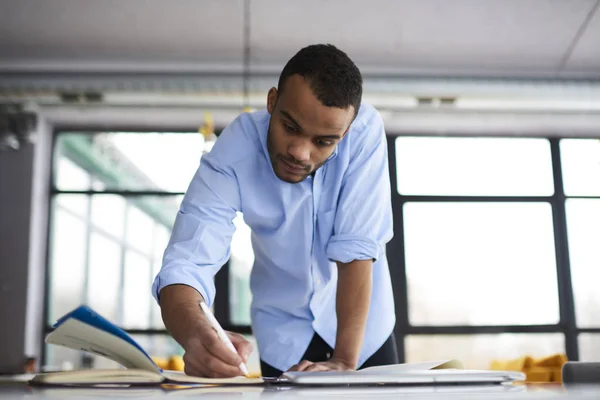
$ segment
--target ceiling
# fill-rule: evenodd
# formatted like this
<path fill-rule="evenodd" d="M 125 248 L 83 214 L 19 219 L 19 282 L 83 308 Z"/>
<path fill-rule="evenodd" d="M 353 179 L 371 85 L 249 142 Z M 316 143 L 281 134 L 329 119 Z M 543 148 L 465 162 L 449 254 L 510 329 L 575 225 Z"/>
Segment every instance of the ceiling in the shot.
<path fill-rule="evenodd" d="M 329 42 L 346 51 L 367 75 L 551 78 L 600 78 L 600 0 L 375 0 L 365 1 L 343 0 L 247 0 L 229 0 L 0 0 L 0 71 L 176 71 L 240 72 L 244 64 L 244 43 L 249 45 L 250 67 L 253 72 L 276 73 L 297 50 L 310 43 Z M 244 16 L 248 18 L 249 37 L 244 35 Z"/>

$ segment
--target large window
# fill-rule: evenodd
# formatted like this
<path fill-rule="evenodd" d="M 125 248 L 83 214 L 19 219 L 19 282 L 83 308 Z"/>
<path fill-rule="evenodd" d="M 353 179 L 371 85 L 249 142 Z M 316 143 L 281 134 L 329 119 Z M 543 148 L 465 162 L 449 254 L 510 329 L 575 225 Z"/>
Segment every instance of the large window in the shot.
<path fill-rule="evenodd" d="M 597 359 L 600 340 L 600 294 L 596 287 L 600 277 L 600 141 L 595 139 L 502 138 L 389 136 L 389 148 L 395 234 L 387 249 L 396 300 L 398 346 L 402 361 L 461 358 L 469 368 L 486 368 L 492 359 L 517 357 L 527 354 L 539 356 L 566 351 L 570 359 Z M 50 280 L 48 324 L 80 303 L 86 303 L 138 336 L 157 355 L 182 351 L 166 334 L 158 309 L 150 295 L 150 284 L 161 265 L 161 260 L 178 206 L 202 155 L 202 136 L 191 133 L 102 133 L 58 133 L 56 142 L 50 247 Z M 232 240 L 230 261 L 216 277 L 217 294 L 215 313 L 225 328 L 250 335 L 250 303 L 249 278 L 254 260 L 250 232 L 241 214 L 234 220 L 237 230 Z M 91 362 L 78 353 L 48 348 L 48 364 Z M 102 367 L 104 361 L 92 360 Z"/>
<path fill-rule="evenodd" d="M 387 248 L 394 283 L 398 318 L 397 331 L 401 355 L 408 361 L 449 358 L 459 358 L 472 368 L 487 368 L 491 359 L 518 357 L 525 355 L 540 356 L 566 351 L 570 359 L 595 357 L 594 344 L 600 330 L 600 296 L 593 283 L 600 280 L 600 246 L 600 141 L 592 139 L 499 138 L 448 137 L 390 137 L 391 172 L 394 186 L 393 202 L 396 236 Z"/>
<path fill-rule="evenodd" d="M 76 132 L 59 132 L 56 136 L 53 160 L 53 171 L 49 249 L 47 320 L 48 328 L 62 315 L 82 304 L 87 304 L 102 315 L 137 335 L 151 354 L 158 356 L 181 354 L 178 345 L 166 335 L 158 307 L 151 296 L 151 284 L 160 267 L 162 258 L 182 196 L 198 166 L 203 149 L 202 135 L 195 133 Z M 44 364 L 51 368 L 78 367 L 84 366 L 103 367 L 111 364 L 104 359 L 48 345 Z"/>

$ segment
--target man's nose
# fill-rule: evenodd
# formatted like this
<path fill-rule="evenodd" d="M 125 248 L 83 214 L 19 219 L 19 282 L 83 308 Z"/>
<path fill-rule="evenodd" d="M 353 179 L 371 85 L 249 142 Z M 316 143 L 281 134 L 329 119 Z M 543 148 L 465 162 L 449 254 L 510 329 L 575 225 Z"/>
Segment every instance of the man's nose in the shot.
<path fill-rule="evenodd" d="M 310 161 L 310 146 L 303 141 L 297 141 L 293 143 L 288 147 L 288 154 L 292 157 L 297 161 L 304 163 Z"/>

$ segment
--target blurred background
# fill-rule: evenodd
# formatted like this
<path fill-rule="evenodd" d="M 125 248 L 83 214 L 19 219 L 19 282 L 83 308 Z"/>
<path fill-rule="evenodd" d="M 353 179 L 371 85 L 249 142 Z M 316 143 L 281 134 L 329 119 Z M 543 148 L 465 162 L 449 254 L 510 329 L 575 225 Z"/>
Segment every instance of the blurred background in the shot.
<path fill-rule="evenodd" d="M 183 353 L 168 335 L 150 291 L 181 200 L 203 154 L 209 152 L 220 131 L 241 112 L 265 108 L 267 90 L 276 84 L 282 66 L 304 45 L 330 42 L 348 53 L 364 74 L 364 100 L 376 106 L 383 116 L 388 137 L 395 234 L 387 249 L 396 298 L 397 334 L 401 362 L 457 358 L 470 368 L 489 368 L 492 361 L 563 354 L 571 360 L 600 360 L 600 0 L 310 0 L 306 1 L 248 0 L 0 0 L 0 319 L 1 372 L 20 371 L 29 357 L 42 369 L 110 366 L 107 360 L 43 344 L 43 339 L 59 316 L 84 303 L 127 330 L 153 356 L 166 359 Z M 248 282 L 253 260 L 249 229 L 238 215 L 230 260 L 217 275 L 215 313 L 224 327 L 251 337 Z M 258 356 L 255 352 L 250 368 L 258 371 Z"/>

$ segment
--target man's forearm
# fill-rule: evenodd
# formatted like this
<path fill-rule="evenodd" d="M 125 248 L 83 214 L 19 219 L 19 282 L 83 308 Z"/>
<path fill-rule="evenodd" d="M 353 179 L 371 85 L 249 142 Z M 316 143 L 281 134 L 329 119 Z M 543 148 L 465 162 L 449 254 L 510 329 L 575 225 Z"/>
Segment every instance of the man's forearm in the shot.
<path fill-rule="evenodd" d="M 336 344 L 333 356 L 343 361 L 349 367 L 356 368 L 363 342 L 365 329 L 370 303 L 372 287 L 372 260 L 356 260 L 349 263 L 338 263 L 338 278 L 336 299 L 337 331 Z"/>
<path fill-rule="evenodd" d="M 178 343 L 184 347 L 189 338 L 200 324 L 200 320 L 202 316 L 201 310 L 199 302 L 204 300 L 198 291 L 191 287 L 186 285 L 170 285 L 162 289 L 160 293 L 160 304 L 163 321 L 167 329 Z"/>

